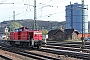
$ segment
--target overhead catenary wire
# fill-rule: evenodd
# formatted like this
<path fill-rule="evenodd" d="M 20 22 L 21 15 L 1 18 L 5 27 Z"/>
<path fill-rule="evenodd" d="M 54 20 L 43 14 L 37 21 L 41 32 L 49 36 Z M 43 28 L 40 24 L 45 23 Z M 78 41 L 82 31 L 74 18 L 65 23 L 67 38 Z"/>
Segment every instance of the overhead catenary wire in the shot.
<path fill-rule="evenodd" d="M 42 17 L 46 16 L 49 17 L 53 15 L 63 13 L 65 11 L 61 11 L 59 12 L 53 13 L 42 16 Z"/>
<path fill-rule="evenodd" d="M 62 3 L 65 2 L 66 0 L 63 1 L 60 1 L 60 2 L 55 2 L 51 4 L 48 3 L 49 5 L 55 5 L 56 4 L 57 5 L 57 3 Z M 45 16 L 51 17 L 52 15 L 55 15 L 55 14 L 50 14 L 50 13 Z M 66 6 L 63 5 L 64 7 Z M 72 2 L 73 0 L 71 0 Z M 61 7 L 61 6 L 58 6 Z M 64 12 L 64 13 L 66 13 Z M 68 1 L 68 0 L 67 0 Z M 65 11 L 65 10 L 64 11 Z M 41 14 L 42 15 L 42 14 Z M 41 17 L 41 16 L 40 16 Z"/>
<path fill-rule="evenodd" d="M 43 0 L 40 3 L 42 3 L 42 4 L 51 5 L 52 6 L 54 5 L 55 8 L 55 5 L 56 5 L 56 8 L 58 3 L 64 3 L 65 1 L 69 1 L 69 0 L 60 0 L 60 1 L 58 0 L 59 2 L 56 1 L 56 0 L 46 0 L 46 1 Z M 16 11 L 16 12 L 19 12 L 17 13 L 18 15 L 16 15 L 17 17 L 18 15 L 24 14 L 25 12 L 29 12 L 30 11 L 30 14 L 31 14 L 31 12 L 33 12 L 33 7 L 32 7 L 28 5 L 28 6 L 27 5 L 25 9 L 28 10 L 23 13 L 21 13 L 21 11 Z M 43 5 L 41 5 L 39 3 L 37 4 L 37 9 L 38 11 L 41 11 L 42 14 L 41 14 L 41 19 L 43 15 L 46 16 L 42 13 L 42 11 L 44 12 L 43 10 L 41 11 Z M 11 11 L 9 11 L 7 14 L 9 14 L 10 12 L 14 10 L 17 9 L 18 6 L 19 6 L 19 4 L 16 6 L 16 8 L 14 6 L 12 6 L 13 7 Z M 56 12 L 53 12 L 53 13 L 51 12 L 51 13 L 47 13 L 47 15 L 46 15 L 47 16 L 47 15 L 52 15 L 50 17 L 57 14 L 54 14 L 54 13 L 57 13 L 58 14 L 59 11 L 58 12 L 56 11 Z M 27 0 L 27 2 L 28 4 L 31 4 L 32 0 Z M 7 15 L 6 15 L 5 19 L 7 19 Z M 59 7 L 62 7 L 59 5 Z M 56 1 L 55 3 L 54 1 Z M 20 13 L 20 14 L 18 14 L 18 13 Z M 17 2 L 20 3 L 20 2 Z M 29 1 L 31 1 L 29 2 Z M 48 6 L 48 7 L 50 7 Z M 11 17 L 11 16 L 9 15 Z M 23 0 L 24 1 L 24 0 Z M 22 4 L 22 3 L 21 4 Z M 23 4 L 24 4 L 24 3 Z M 45 5 L 44 5 L 45 6 Z M 6 9 L 7 10 L 7 9 Z M 61 10 L 60 10 L 61 11 Z M 65 11 L 65 10 L 64 10 Z M 38 12 L 37 12 L 38 13 Z M 40 14 L 40 13 L 39 13 Z M 38 19 L 38 18 L 37 19 Z"/>
<path fill-rule="evenodd" d="M 2 0 L 2 3 L 6 2 L 8 0 Z"/>
<path fill-rule="evenodd" d="M 40 3 L 40 4 L 45 5 L 41 7 L 41 10 L 43 7 L 49 7 L 50 6 L 50 7 L 52 6 L 52 7 L 55 7 L 53 6 L 55 4 L 64 2 L 65 0 L 64 1 L 61 1 L 53 4 L 43 4 L 43 3 Z M 50 0 L 51 2 L 52 0 Z M 54 0 L 53 1 L 54 1 Z M 49 3 L 49 2 L 48 2 Z M 45 6 L 46 5 L 46 6 Z M 57 7 L 57 6 L 56 6 Z M 40 8 L 39 9 L 40 9 Z"/>
<path fill-rule="evenodd" d="M 46 1 L 46 2 L 44 1 L 41 3 L 46 4 L 52 1 L 53 0 L 48 0 L 50 1 Z"/>
<path fill-rule="evenodd" d="M 62 1 L 56 2 L 56 0 L 55 1 L 55 2 L 50 4 L 50 5 L 54 5 L 59 3 L 63 3 L 64 2 L 68 0 L 64 0 Z"/>
<path fill-rule="evenodd" d="M 16 8 L 17 8 L 19 5 L 22 4 L 22 3 L 20 3 L 19 4 L 17 3 L 15 4 L 16 5 L 11 7 L 12 8 L 11 11 L 6 14 L 9 14 L 11 11 L 15 11 Z M 17 13 L 19 15 L 21 14 L 20 12 L 23 10 L 21 9 L 21 11 L 19 11 L 19 13 Z M 9 15 L 9 18 L 11 18 L 12 17 L 12 13 L 11 16 Z M 28 10 L 27 11 L 28 7 L 26 7 L 26 13 Z M 24 5 L 24 1 L 23 1 L 23 5 Z M 17 16 L 16 14 L 15 16 Z M 6 19 L 5 17 L 4 19 Z M 22 14 L 24 14 L 22 13 Z M 30 2 L 29 3 L 30 3 Z M 30 9 L 30 8 L 29 8 Z M 17 11 L 16 11 L 17 12 Z M 25 11 L 24 11 L 25 12 Z M 6 16 L 7 16 L 7 15 Z"/>
<path fill-rule="evenodd" d="M 20 12 L 15 14 L 15 18 L 16 17 L 20 15 L 24 15 L 26 11 L 27 10 Z M 10 18 L 14 17 L 12 15 L 8 17 L 10 21 Z M 4 18 L 4 20 L 5 20 L 5 19 Z M 11 18 L 11 20 L 12 20 L 12 19 Z"/>
<path fill-rule="evenodd" d="M 5 14 L 10 14 L 10 15 L 6 15 L 6 16 L 4 14 L 5 18 L 3 18 L 4 20 L 7 19 L 7 16 L 9 16 L 8 18 L 11 18 L 12 14 L 13 11 L 15 11 L 17 8 L 18 7 L 23 4 L 21 3 L 18 4 L 18 3 L 16 3 L 10 7 L 11 7 L 4 9 L 7 10 L 10 9 L 10 11 Z M 20 10 L 21 13 L 22 9 Z M 17 11 L 16 11 L 17 12 Z M 11 14 L 10 13 L 11 13 Z"/>
<path fill-rule="evenodd" d="M 49 0 L 48 2 L 52 1 L 53 0 Z M 16 5 L 16 7 L 17 7 L 17 6 Z M 14 7 L 14 9 L 15 9 L 15 8 Z M 13 12 L 13 9 L 12 10 Z M 11 12 L 11 11 L 10 10 L 10 12 Z"/>
<path fill-rule="evenodd" d="M 17 6 L 19 6 L 18 4 L 15 8 L 14 6 L 14 10 Z M 51 1 L 52 0 L 50 0 L 50 1 Z M 12 5 L 12 7 L 13 7 L 13 6 Z"/>

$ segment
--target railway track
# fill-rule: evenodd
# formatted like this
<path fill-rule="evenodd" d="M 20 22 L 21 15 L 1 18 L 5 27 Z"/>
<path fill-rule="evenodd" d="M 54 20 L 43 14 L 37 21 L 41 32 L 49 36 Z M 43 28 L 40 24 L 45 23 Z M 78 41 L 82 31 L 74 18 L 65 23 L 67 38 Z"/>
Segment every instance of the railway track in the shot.
<path fill-rule="evenodd" d="M 58 46 L 49 45 L 45 45 L 42 47 L 51 48 L 64 50 L 67 50 L 79 52 L 82 51 L 86 53 L 90 53 L 90 49 L 84 49 L 71 47 Z"/>
<path fill-rule="evenodd" d="M 59 42 L 55 43 L 47 43 L 47 45 L 56 46 L 69 47 L 70 47 L 73 48 L 71 47 L 75 48 L 79 48 L 79 50 L 82 46 L 82 42 L 68 42 L 60 43 L 62 42 Z M 90 49 L 90 42 L 85 42 L 85 46 L 84 49 Z"/>
<path fill-rule="evenodd" d="M 4 60 L 12 60 L 12 59 L 2 55 L 0 55 L 0 57 Z"/>
<path fill-rule="evenodd" d="M 68 55 L 69 57 L 68 53 L 65 53 L 64 51 L 65 54 L 62 54 L 63 52 L 59 51 L 48 48 L 49 49 L 45 48 L 37 50 L 32 51 L 34 52 L 31 51 L 31 52 L 27 50 L 23 50 L 19 49 L 20 50 L 16 49 L 13 50 L 13 47 L 11 51 L 11 49 L 8 49 L 4 48 L 3 50 L 15 53 L 21 55 L 35 59 L 44 60 L 61 60 L 61 58 L 57 56 L 60 56 L 61 54 L 63 55 Z M 52 56 L 51 58 L 51 55 L 47 55 L 47 56 L 44 54 L 39 54 L 43 52 L 50 53 L 55 55 L 56 53 L 57 57 Z M 37 51 L 39 51 L 39 53 L 34 53 Z M 72 57 L 74 56 L 69 56 Z M 51 51 L 52 51 L 52 52 L 51 53 Z M 75 56 L 75 58 L 76 58 L 76 57 Z"/>
<path fill-rule="evenodd" d="M 50 43 L 50 46 L 49 43 L 46 46 L 44 46 L 42 48 L 37 50 L 37 49 L 32 50 L 32 49 L 22 48 L 19 47 L 18 49 L 17 47 L 9 47 L 9 46 L 6 47 L 6 46 L 2 46 L 0 49 L 2 49 L 3 51 L 8 51 L 8 52 L 11 52 L 25 57 L 28 58 L 27 60 L 29 60 L 31 57 L 32 59 L 38 59 L 38 60 L 61 60 L 61 57 L 59 56 L 64 55 L 64 56 L 73 57 L 78 59 L 89 59 L 90 56 L 90 54 L 86 52 L 83 53 L 80 53 L 80 49 L 79 48 L 75 48 L 75 47 L 70 47 L 70 43 L 64 43 L 64 44 L 58 43 L 56 42 L 55 44 L 54 43 Z M 73 43 L 73 44 L 71 43 L 72 45 L 74 44 L 75 46 L 78 46 L 78 44 L 75 43 L 75 44 Z M 76 45 L 75 44 L 76 44 Z M 69 47 L 68 47 L 69 46 Z M 76 50 L 76 51 L 75 51 Z"/>
<path fill-rule="evenodd" d="M 55 49 L 48 48 L 44 49 L 38 50 L 41 51 L 45 52 L 50 53 L 61 55 L 65 55 L 66 57 L 66 55 L 70 57 L 78 58 L 83 59 L 90 59 L 89 56 L 90 58 L 90 54 L 88 53 L 82 53 L 74 51 L 67 50 Z"/>
<path fill-rule="evenodd" d="M 84 49 L 79 48 L 81 47 L 81 42 L 75 42 L 75 43 L 74 42 L 73 43 L 47 43 L 47 45 L 42 47 L 43 47 L 47 48 L 48 50 L 44 50 L 44 52 L 54 53 L 55 54 L 56 53 L 56 54 L 63 54 L 63 55 L 67 55 L 72 57 L 80 58 L 80 59 L 89 59 L 90 60 L 89 56 L 90 57 L 90 49 L 89 48 L 90 48 L 90 45 L 89 44 L 90 42 L 87 42 Z M 56 49 L 56 51 L 55 52 L 53 52 L 53 48 L 54 50 Z M 48 48 L 51 48 L 51 50 L 49 49 Z M 41 51 L 43 51 L 42 49 Z M 81 53 L 82 50 L 82 53 Z M 59 52 L 57 53 L 57 52 Z M 57 49 L 58 49 L 58 50 Z M 50 51 L 50 52 L 49 51 Z"/>
<path fill-rule="evenodd" d="M 41 54 L 37 53 L 39 54 L 35 53 L 31 52 L 33 51 L 29 52 L 28 50 L 26 51 L 22 49 L 18 48 L 20 49 L 10 48 L 2 48 L 2 50 L 8 51 L 14 53 L 24 56 L 35 59 L 42 60 L 46 60 L 50 59 L 53 60 L 61 60 L 59 59 L 61 58 L 51 57 L 47 55 Z M 36 51 L 38 50 L 33 50 Z M 39 52 L 40 52 L 40 51 L 39 50 Z M 41 51 L 41 53 L 42 53 L 42 52 Z"/>

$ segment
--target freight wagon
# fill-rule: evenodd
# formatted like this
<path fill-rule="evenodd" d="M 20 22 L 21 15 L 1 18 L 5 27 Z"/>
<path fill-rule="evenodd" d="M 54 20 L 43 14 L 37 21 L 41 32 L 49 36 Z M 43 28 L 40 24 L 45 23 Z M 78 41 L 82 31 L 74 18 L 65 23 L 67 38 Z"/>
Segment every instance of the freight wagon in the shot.
<path fill-rule="evenodd" d="M 8 40 L 9 44 L 12 46 L 18 46 L 27 47 L 31 47 L 34 48 L 32 47 L 40 48 L 42 44 L 42 31 L 40 30 L 30 30 L 30 29 L 26 27 L 22 27 L 20 28 L 14 29 L 14 31 L 12 32 L 10 32 L 10 40 Z"/>

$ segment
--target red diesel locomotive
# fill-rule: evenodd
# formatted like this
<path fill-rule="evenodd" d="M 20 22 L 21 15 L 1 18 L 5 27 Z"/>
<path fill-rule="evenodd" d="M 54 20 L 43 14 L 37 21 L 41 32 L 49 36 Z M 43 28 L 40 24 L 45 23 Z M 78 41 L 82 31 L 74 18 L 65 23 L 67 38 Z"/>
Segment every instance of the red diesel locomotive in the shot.
<path fill-rule="evenodd" d="M 26 27 L 22 27 L 22 28 L 13 29 L 15 30 L 12 32 L 10 32 L 10 40 L 7 41 L 11 44 L 10 45 L 14 46 L 18 46 L 29 47 L 35 47 L 40 48 L 42 44 L 42 31 L 38 30 L 30 30 L 30 29 Z"/>

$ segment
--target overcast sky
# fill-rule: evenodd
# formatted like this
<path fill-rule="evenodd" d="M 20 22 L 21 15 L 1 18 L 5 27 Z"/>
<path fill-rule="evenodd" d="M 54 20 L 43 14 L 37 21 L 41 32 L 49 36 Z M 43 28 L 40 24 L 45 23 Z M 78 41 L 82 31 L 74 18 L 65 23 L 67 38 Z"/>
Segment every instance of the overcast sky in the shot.
<path fill-rule="evenodd" d="M 33 12 L 34 8 L 33 10 L 34 0 L 0 0 L 0 3 L 3 3 L 1 4 L 0 5 L 0 22 L 9 20 L 13 20 L 13 11 L 15 11 L 15 20 L 22 19 L 34 19 L 34 10 Z M 41 0 L 36 0 L 37 2 L 37 20 L 52 21 L 57 21 L 62 22 L 60 21 L 65 21 L 65 6 L 70 4 L 70 1 L 71 1 L 72 5 L 73 4 L 76 2 L 80 3 L 81 5 L 81 0 Z M 89 8 L 90 10 L 90 5 L 88 1 L 89 0 L 85 0 L 85 5 L 88 5 L 88 21 L 90 21 L 90 13 L 89 15 L 90 11 Z M 7 3 L 9 4 L 6 4 Z M 13 3 L 15 4 L 12 4 Z"/>

